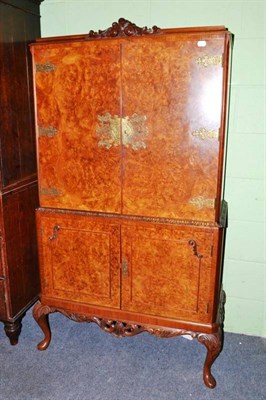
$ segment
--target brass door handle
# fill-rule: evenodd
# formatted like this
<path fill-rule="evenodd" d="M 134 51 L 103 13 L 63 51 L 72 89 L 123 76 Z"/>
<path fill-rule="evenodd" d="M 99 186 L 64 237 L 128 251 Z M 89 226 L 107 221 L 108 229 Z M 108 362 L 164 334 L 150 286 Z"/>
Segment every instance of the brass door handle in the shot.
<path fill-rule="evenodd" d="M 53 233 L 50 237 L 49 235 L 49 240 L 55 240 L 57 236 L 57 232 L 60 230 L 60 226 L 59 225 L 55 225 L 53 229 Z"/>
<path fill-rule="evenodd" d="M 122 263 L 122 272 L 124 277 L 127 277 L 128 275 L 128 263 L 126 259 L 124 259 Z"/>

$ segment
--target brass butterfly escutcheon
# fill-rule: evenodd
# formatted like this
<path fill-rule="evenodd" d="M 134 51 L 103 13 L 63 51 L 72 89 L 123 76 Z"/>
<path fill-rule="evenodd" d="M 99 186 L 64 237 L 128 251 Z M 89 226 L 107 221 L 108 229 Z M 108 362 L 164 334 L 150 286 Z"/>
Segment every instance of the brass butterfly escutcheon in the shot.
<path fill-rule="evenodd" d="M 134 113 L 131 117 L 127 116 L 121 118 L 117 115 L 112 116 L 110 113 L 105 113 L 104 115 L 98 116 L 99 123 L 96 128 L 96 133 L 99 138 L 98 145 L 100 147 L 104 147 L 108 149 L 122 145 L 128 148 L 131 147 L 133 150 L 146 149 L 148 145 L 144 142 L 148 134 L 148 129 L 145 123 L 146 123 L 147 117 L 145 116 L 141 116 L 136 113 Z"/>

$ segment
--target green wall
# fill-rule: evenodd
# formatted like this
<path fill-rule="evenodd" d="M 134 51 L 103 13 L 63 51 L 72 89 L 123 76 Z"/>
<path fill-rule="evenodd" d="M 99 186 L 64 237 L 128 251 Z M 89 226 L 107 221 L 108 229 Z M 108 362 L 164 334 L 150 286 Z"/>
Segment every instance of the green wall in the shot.
<path fill-rule="evenodd" d="M 266 2 L 254 0 L 247 1 L 237 0 L 210 1 L 146 0 L 104 0 L 89 1 L 85 0 L 45 0 L 41 6 L 41 19 L 42 36 L 53 36 L 71 34 L 86 33 L 90 30 L 105 29 L 121 17 L 128 19 L 140 26 L 151 26 L 156 25 L 163 28 L 193 26 L 224 25 L 235 34 L 231 94 L 231 102 L 228 147 L 228 156 L 226 186 L 226 198 L 229 203 L 229 225 L 227 240 L 224 276 L 224 285 L 227 295 L 225 329 L 227 331 L 263 336 L 266 336 L 266 195 L 266 74 L 265 69 L 266 59 Z"/>

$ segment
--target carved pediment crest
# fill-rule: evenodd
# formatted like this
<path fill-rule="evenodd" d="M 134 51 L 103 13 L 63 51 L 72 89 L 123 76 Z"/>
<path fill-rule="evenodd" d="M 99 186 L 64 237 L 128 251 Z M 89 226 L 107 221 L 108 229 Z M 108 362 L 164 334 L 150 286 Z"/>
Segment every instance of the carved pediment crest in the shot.
<path fill-rule="evenodd" d="M 97 32 L 91 30 L 88 35 L 88 38 L 103 38 L 112 37 L 135 36 L 139 36 L 153 34 L 157 34 L 161 32 L 157 26 L 153 26 L 152 28 L 143 27 L 139 27 L 135 24 L 121 17 L 118 21 L 113 23 L 112 26 L 104 30 L 100 30 Z"/>

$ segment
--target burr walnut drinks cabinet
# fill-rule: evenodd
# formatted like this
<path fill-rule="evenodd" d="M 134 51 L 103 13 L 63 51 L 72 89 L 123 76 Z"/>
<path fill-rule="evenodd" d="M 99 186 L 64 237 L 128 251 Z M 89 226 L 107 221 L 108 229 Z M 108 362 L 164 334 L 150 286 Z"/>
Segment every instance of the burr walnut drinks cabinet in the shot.
<path fill-rule="evenodd" d="M 40 208 L 36 211 L 42 292 L 41 299 L 34 307 L 33 314 L 44 333 L 44 339 L 37 345 L 40 350 L 46 349 L 51 339 L 48 315 L 57 311 L 76 321 L 94 322 L 105 331 L 115 336 L 132 336 L 144 331 L 160 337 L 189 335 L 207 347 L 207 354 L 203 373 L 205 384 L 212 389 L 216 383 L 209 369 L 221 350 L 223 339 L 223 312 L 225 297 L 221 286 L 222 254 L 227 215 L 227 207 L 223 197 L 227 95 L 231 34 L 223 27 L 179 29 L 140 28 L 122 18 L 108 29 L 83 35 L 41 39 L 31 46 L 34 72 Z"/>

